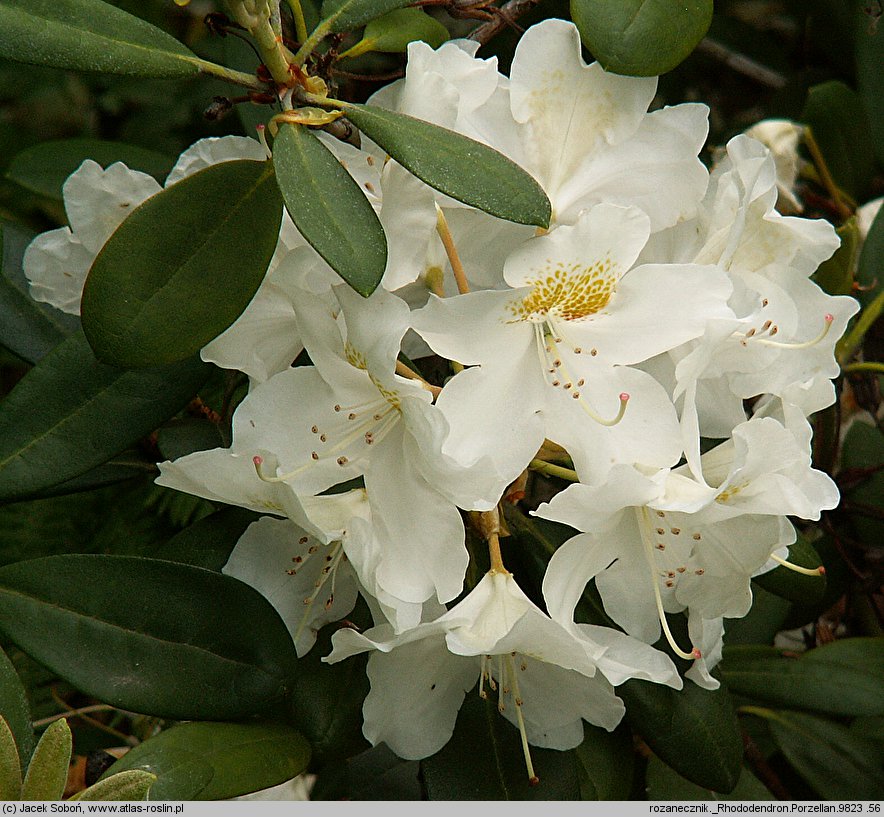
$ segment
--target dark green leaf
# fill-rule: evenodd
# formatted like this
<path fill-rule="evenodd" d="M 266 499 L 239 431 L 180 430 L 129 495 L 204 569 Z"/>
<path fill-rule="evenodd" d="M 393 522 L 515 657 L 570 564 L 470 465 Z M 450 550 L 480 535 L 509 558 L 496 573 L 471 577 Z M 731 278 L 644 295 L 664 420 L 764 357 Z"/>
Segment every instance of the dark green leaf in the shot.
<path fill-rule="evenodd" d="M 164 561 L 123 556 L 69 555 L 30 560 L 0 568 L 0 630 L 23 650 L 86 693 L 120 708 L 175 719 L 232 719 L 260 711 L 283 696 L 297 669 L 294 647 L 285 625 L 263 596 L 242 582 L 204 569 Z"/>
<path fill-rule="evenodd" d="M 32 192 L 58 200 L 62 200 L 62 190 L 65 180 L 88 158 L 105 167 L 117 162 L 122 162 L 132 169 L 147 173 L 162 183 L 175 162 L 161 153 L 141 147 L 117 142 L 94 139 L 78 138 L 43 142 L 28 148 L 15 156 L 7 169 L 6 177 Z"/>
<path fill-rule="evenodd" d="M 840 81 L 831 81 L 812 87 L 809 92 L 801 120 L 808 125 L 836 184 L 856 200 L 868 189 L 874 166 L 874 148 L 869 123 L 857 93 Z"/>
<path fill-rule="evenodd" d="M 83 328 L 98 358 L 115 366 L 141 367 L 160 365 L 188 358 L 230 325 L 240 315 L 260 285 L 277 244 L 282 216 L 282 204 L 270 162 L 235 160 L 212 165 L 163 190 L 135 209 L 107 241 L 95 260 L 87 278 L 82 301 Z"/>
<path fill-rule="evenodd" d="M 392 52 L 404 52 L 411 41 L 422 41 L 434 48 L 441 46 L 450 36 L 448 30 L 437 20 L 418 8 L 406 8 L 393 11 L 368 23 L 364 31 L 362 41 L 348 51 L 344 56 L 351 56 L 369 51 Z"/>
<path fill-rule="evenodd" d="M 655 76 L 672 70 L 690 54 L 706 33 L 712 20 L 713 0 L 570 0 L 571 16 L 579 31 L 584 44 L 605 69 L 621 74 L 644 76 Z"/>
<path fill-rule="evenodd" d="M 338 32 L 347 31 L 358 27 L 393 10 L 409 5 L 409 0 L 327 0 L 322 5 L 323 27 L 327 27 L 330 32 Z"/>
<path fill-rule="evenodd" d="M 180 78 L 197 74 L 203 62 L 184 46 L 168 34 L 144 21 L 100 0 L 0 0 L 0 57 L 20 62 L 70 69 L 148 77 Z"/>
<path fill-rule="evenodd" d="M 67 780 L 69 763 L 71 759 L 73 746 L 72 734 L 66 720 L 62 718 L 50 724 L 41 737 L 35 749 L 23 781 L 21 799 L 29 801 L 50 801 L 61 800 Z"/>
<path fill-rule="evenodd" d="M 849 513 L 847 521 L 851 534 L 861 541 L 871 545 L 884 543 L 884 522 L 876 512 L 880 509 L 884 490 L 884 470 L 880 467 L 884 461 L 884 435 L 875 427 L 862 422 L 852 423 L 843 442 L 841 467 L 842 491 L 844 507 L 855 512 Z M 884 266 L 878 271 L 884 278 Z"/>
<path fill-rule="evenodd" d="M 627 721 L 636 733 L 641 736 L 659 757 L 682 776 L 703 788 L 725 793 L 732 791 L 740 776 L 743 748 L 739 726 L 730 696 L 723 685 L 717 690 L 706 690 L 687 680 L 680 691 L 633 678 L 617 688 L 617 694 L 625 701 Z"/>
<path fill-rule="evenodd" d="M 632 789 L 634 758 L 631 732 L 622 724 L 618 729 L 610 733 L 598 727 L 584 726 L 585 734 L 584 741 L 574 750 L 578 763 L 578 775 L 580 783 L 581 800 L 628 800 Z"/>
<path fill-rule="evenodd" d="M 220 572 L 240 538 L 250 524 L 260 518 L 258 514 L 242 508 L 226 507 L 198 521 L 185 529 L 153 552 L 154 557 L 193 565 Z M 299 681 L 303 682 L 303 672 Z"/>
<path fill-rule="evenodd" d="M 8 499 L 26 496 L 39 489 L 55 485 L 78 476 L 103 463 L 153 429 L 183 406 L 205 380 L 209 367 L 196 359 L 160 368 L 141 371 L 125 371 L 96 362 L 82 333 L 78 332 L 63 342 L 30 371 L 0 405 L 0 498 Z"/>
<path fill-rule="evenodd" d="M 157 431 L 157 443 L 162 457 L 171 460 L 177 459 L 194 452 L 225 446 L 219 427 L 211 421 L 189 417 L 172 421 Z"/>
<path fill-rule="evenodd" d="M 29 363 L 35 363 L 65 338 L 79 324 L 79 320 L 45 304 L 39 304 L 30 297 L 27 281 L 22 271 L 23 253 L 34 236 L 15 226 L 0 222 L 0 257 L 2 261 L 2 274 L 0 278 L 0 343 Z"/>
<path fill-rule="evenodd" d="M 782 565 L 773 570 L 755 577 L 753 581 L 767 591 L 790 601 L 811 604 L 818 602 L 823 596 L 826 590 L 826 575 L 810 576 L 798 573 Z M 815 570 L 822 565 L 822 560 L 810 543 L 800 535 L 796 542 L 789 547 L 788 560 L 795 565 Z"/>
<path fill-rule="evenodd" d="M 758 644 L 767 645 L 772 643 L 777 633 L 784 629 L 784 623 L 789 613 L 791 605 L 788 601 L 761 588 L 752 582 L 752 606 L 748 614 L 742 618 L 725 620 L 725 633 L 724 640 L 726 645 L 749 644 Z"/>
<path fill-rule="evenodd" d="M 881 694 L 884 682 L 884 638 L 849 638 L 811 650 L 799 657 L 791 657 L 775 647 L 741 646 L 725 648 L 721 671 L 732 692 L 766 704 L 794 709 L 807 709 L 838 715 L 884 715 L 884 698 Z"/>
<path fill-rule="evenodd" d="M 311 800 L 356 800 L 360 801 L 399 800 L 422 800 L 418 762 L 404 760 L 395 755 L 384 743 L 345 760 L 330 764 L 321 770 L 310 793 Z"/>
<path fill-rule="evenodd" d="M 737 800 L 750 801 L 775 799 L 769 790 L 749 771 L 745 767 L 741 770 L 740 777 L 734 789 L 729 794 L 721 794 L 701 787 L 683 778 L 656 757 L 652 757 L 649 761 L 646 774 L 647 793 L 650 800 L 671 800 L 690 801 L 711 800 L 726 801 Z"/>
<path fill-rule="evenodd" d="M 12 663 L 2 649 L 0 649 L 0 712 L 12 732 L 18 752 L 21 768 L 25 768 L 34 746 L 34 734 L 31 725 L 30 709 L 24 687 Z"/>
<path fill-rule="evenodd" d="M 409 171 L 432 187 L 460 201 L 503 219 L 518 223 L 547 227 L 551 217 L 551 205 L 541 186 L 525 171 L 509 159 L 491 148 L 455 132 L 409 116 L 370 105 L 345 104 L 345 113 L 355 125 Z"/>
<path fill-rule="evenodd" d="M 386 238 L 377 215 L 359 186 L 331 152 L 306 127 L 282 126 L 273 146 L 273 163 L 286 208 L 303 236 L 334 270 L 357 292 L 366 297 L 374 291 L 383 276 L 387 258 Z"/>
<path fill-rule="evenodd" d="M 151 800 L 219 800 L 239 796 L 282 783 L 305 771 L 310 757 L 310 747 L 304 738 L 292 728 L 281 724 L 249 723 L 190 722 L 174 726 L 161 732 L 130 751 L 106 772 L 103 779 L 127 770 L 144 770 L 157 776 L 150 793 Z"/>
<path fill-rule="evenodd" d="M 835 230 L 841 240 L 840 246 L 831 257 L 822 263 L 812 277 L 815 282 L 826 292 L 831 295 L 849 295 L 853 293 L 854 273 L 856 267 L 860 238 L 859 231 L 855 217 L 851 217 Z"/>
<path fill-rule="evenodd" d="M 858 262 L 856 277 L 857 282 L 862 288 L 856 295 L 865 308 L 878 294 L 884 286 L 884 229 L 884 207 L 882 207 L 875 218 L 863 243 Z"/>
<path fill-rule="evenodd" d="M 873 743 L 836 722 L 804 713 L 751 708 L 752 713 L 765 717 L 777 744 L 789 762 L 822 798 L 834 800 L 879 800 L 884 798 L 884 785 L 879 760 L 880 756 Z"/>
<path fill-rule="evenodd" d="M 876 152 L 878 164 L 884 168 L 884 72 L 880 69 L 884 61 L 884 27 L 879 19 L 876 24 L 871 13 L 862 13 L 861 9 L 868 5 L 864 4 L 848 4 L 852 9 L 856 6 L 861 10 L 854 13 L 857 25 L 855 54 L 858 89 L 873 137 L 873 147 Z"/>
<path fill-rule="evenodd" d="M 14 801 L 20 799 L 22 779 L 21 768 L 21 761 L 19 757 L 14 736 L 0 709 L 0 801 Z"/>
<path fill-rule="evenodd" d="M 365 655 L 354 656 L 335 664 L 326 664 L 320 659 L 331 651 L 331 637 L 337 625 L 329 625 L 321 630 L 316 643 L 308 654 L 299 660 L 299 672 L 291 687 L 289 720 L 311 743 L 316 768 L 337 763 L 365 749 L 368 745 L 362 734 L 362 706 L 370 687 L 365 669 L 367 660 Z M 362 622 L 367 612 L 361 602 L 349 617 L 357 623 Z"/>
<path fill-rule="evenodd" d="M 475 691 L 468 694 L 460 711 L 452 738 L 440 752 L 420 763 L 429 800 L 580 800 L 579 765 L 574 751 L 560 751 L 531 747 L 531 754 L 536 775 L 540 781 L 538 785 L 530 786 L 519 731 L 498 713 L 496 702 L 481 699 Z"/>

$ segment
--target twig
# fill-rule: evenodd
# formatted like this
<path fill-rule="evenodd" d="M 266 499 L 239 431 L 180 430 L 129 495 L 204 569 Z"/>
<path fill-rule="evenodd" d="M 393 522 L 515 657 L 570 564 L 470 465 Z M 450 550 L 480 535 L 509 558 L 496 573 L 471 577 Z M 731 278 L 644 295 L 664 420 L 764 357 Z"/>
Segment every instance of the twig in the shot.
<path fill-rule="evenodd" d="M 479 26 L 470 33 L 467 38 L 484 44 L 489 41 L 504 28 L 514 23 L 516 19 L 528 11 L 541 0 L 509 0 L 504 5 L 496 9 L 496 18 Z"/>
<path fill-rule="evenodd" d="M 786 78 L 779 73 L 761 64 L 742 54 L 735 52 L 720 42 L 706 36 L 698 45 L 695 50 L 720 62 L 729 68 L 761 84 L 774 89 L 782 89 L 786 84 Z"/>

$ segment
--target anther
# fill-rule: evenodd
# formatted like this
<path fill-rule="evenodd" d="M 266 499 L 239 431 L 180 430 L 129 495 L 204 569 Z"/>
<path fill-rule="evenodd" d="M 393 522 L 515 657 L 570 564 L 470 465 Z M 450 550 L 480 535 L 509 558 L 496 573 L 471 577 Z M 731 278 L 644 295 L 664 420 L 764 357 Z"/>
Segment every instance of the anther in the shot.
<path fill-rule="evenodd" d="M 696 541 L 700 541 L 701 539 L 701 534 L 699 533 L 694 533 L 692 536 L 692 538 Z"/>
<path fill-rule="evenodd" d="M 704 575 L 705 571 L 705 569 L 701 568 L 694 570 L 695 574 L 695 575 L 700 576 Z"/>
<path fill-rule="evenodd" d="M 315 434 L 317 434 L 319 431 L 318 427 L 315 425 L 314 424 L 311 428 L 311 432 Z"/>
<path fill-rule="evenodd" d="M 349 461 L 347 457 L 345 456 L 340 456 L 342 457 L 338 457 L 336 461 L 339 466 L 343 466 L 347 464 Z"/>
<path fill-rule="evenodd" d="M 670 530 L 673 535 L 679 535 L 681 531 L 681 529 L 676 527 L 672 527 Z"/>
<path fill-rule="evenodd" d="M 304 536 L 299 539 L 299 544 L 304 545 L 302 544 L 307 544 L 308 540 L 309 542 L 309 538 L 308 536 Z"/>
<path fill-rule="evenodd" d="M 656 533 L 661 536 L 664 535 L 665 531 L 663 528 L 658 528 L 660 527 L 656 528 Z"/>
<path fill-rule="evenodd" d="M 316 451 L 312 451 L 311 453 L 311 457 L 314 461 L 319 460 L 319 456 L 317 452 Z"/>

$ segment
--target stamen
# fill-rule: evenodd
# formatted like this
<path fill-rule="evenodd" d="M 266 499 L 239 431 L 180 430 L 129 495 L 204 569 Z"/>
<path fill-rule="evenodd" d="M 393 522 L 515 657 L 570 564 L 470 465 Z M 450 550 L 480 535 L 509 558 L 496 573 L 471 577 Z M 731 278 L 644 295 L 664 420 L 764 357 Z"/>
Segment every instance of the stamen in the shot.
<path fill-rule="evenodd" d="M 779 564 L 784 567 L 801 574 L 815 577 L 825 575 L 826 573 L 825 567 L 821 565 L 813 569 L 809 569 L 790 562 L 772 553 L 770 558 Z"/>
<path fill-rule="evenodd" d="M 536 774 L 534 769 L 527 737 L 526 729 L 522 712 L 522 707 L 523 703 L 519 687 L 517 674 L 514 665 L 512 657 L 508 655 L 507 662 L 514 695 L 514 701 L 516 709 L 516 714 L 529 781 L 529 785 L 534 786 L 538 785 L 540 781 Z"/>
<path fill-rule="evenodd" d="M 769 337 L 754 336 L 756 331 L 752 329 L 743 335 L 743 339 L 739 342 L 746 347 L 748 339 L 752 338 L 753 343 L 778 348 L 797 350 L 813 347 L 822 341 L 830 331 L 834 318 L 833 314 L 827 313 L 824 316 L 824 326 L 818 335 L 809 340 L 801 342 L 791 342 L 771 340 L 770 337 L 778 333 L 778 327 L 767 321 L 761 329 L 768 332 Z"/>
<path fill-rule="evenodd" d="M 459 294 L 466 294 L 470 292 L 468 280 L 442 209 L 436 203 L 437 223 L 437 232 L 450 262 Z"/>
<path fill-rule="evenodd" d="M 272 152 L 267 141 L 266 134 L 266 126 L 264 123 L 256 125 L 258 140 L 265 151 L 268 159 L 272 158 Z"/>

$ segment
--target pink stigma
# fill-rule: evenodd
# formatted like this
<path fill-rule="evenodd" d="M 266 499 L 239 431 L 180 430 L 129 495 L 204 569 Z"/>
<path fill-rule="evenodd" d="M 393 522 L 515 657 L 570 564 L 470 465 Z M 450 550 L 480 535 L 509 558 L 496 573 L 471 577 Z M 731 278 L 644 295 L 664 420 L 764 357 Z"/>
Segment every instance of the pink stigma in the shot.
<path fill-rule="evenodd" d="M 620 401 L 625 403 L 626 402 L 630 399 L 630 395 L 628 393 L 624 392 L 619 395 L 619 397 Z"/>
<path fill-rule="evenodd" d="M 696 647 L 691 650 L 691 655 L 694 660 L 700 659 L 702 656 L 702 654 L 698 647 L 697 649 Z"/>
<path fill-rule="evenodd" d="M 261 466 L 263 463 L 263 459 L 261 456 L 257 455 L 253 457 L 253 463 L 257 468 L 257 466 Z"/>
<path fill-rule="evenodd" d="M 821 565 L 817 568 L 818 572 L 821 576 L 826 575 L 826 571 L 825 567 Z"/>
<path fill-rule="evenodd" d="M 830 313 L 826 313 L 824 316 L 824 321 L 828 324 L 833 322 L 834 320 L 834 316 Z"/>

